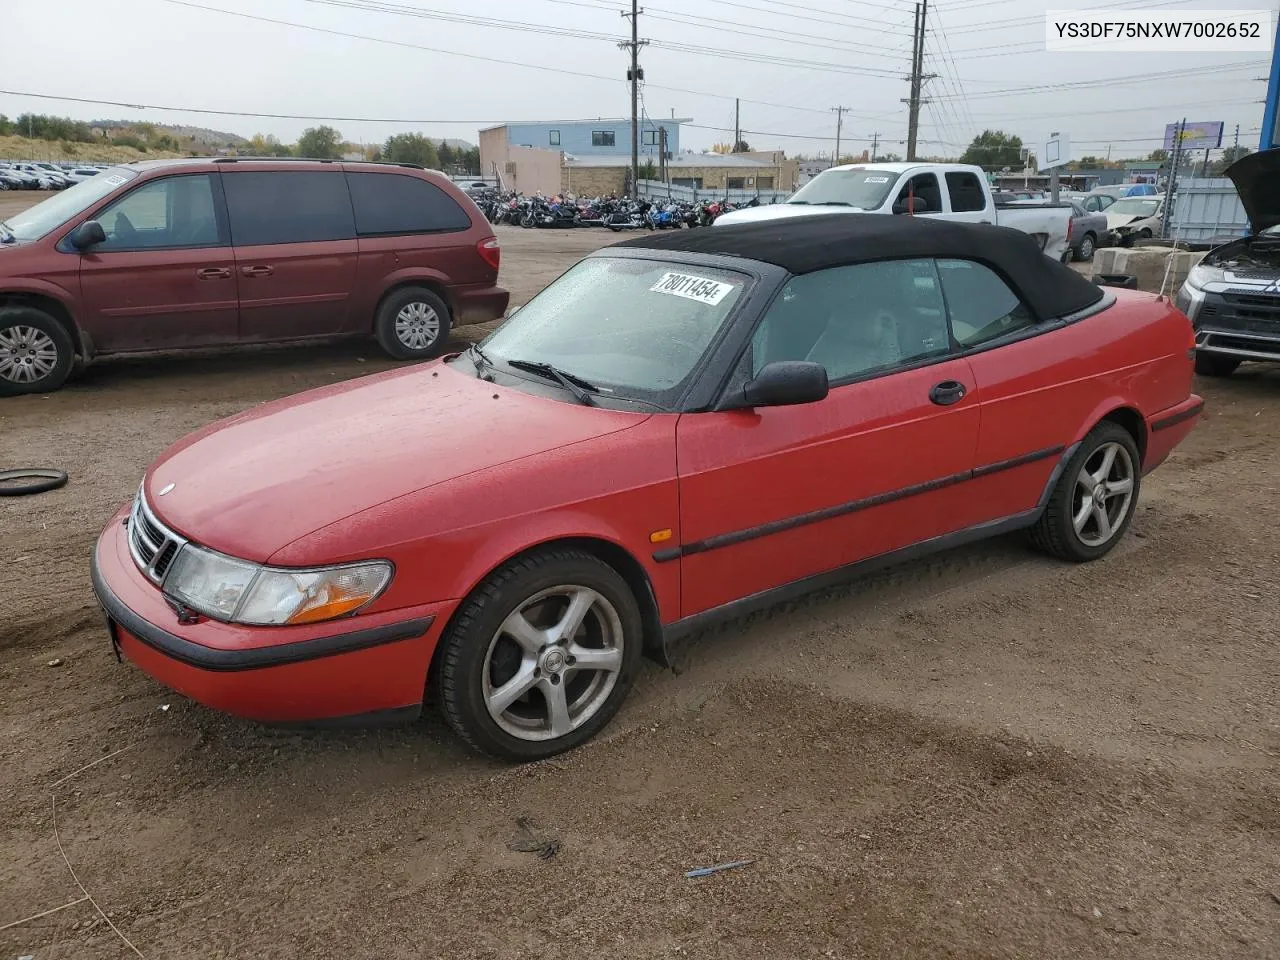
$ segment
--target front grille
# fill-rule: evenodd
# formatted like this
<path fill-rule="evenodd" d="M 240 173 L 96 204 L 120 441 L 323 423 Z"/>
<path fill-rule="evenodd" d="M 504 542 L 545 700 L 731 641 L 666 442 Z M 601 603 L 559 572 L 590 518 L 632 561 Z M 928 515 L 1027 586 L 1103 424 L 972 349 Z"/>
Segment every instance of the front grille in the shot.
<path fill-rule="evenodd" d="M 1215 294 L 1207 294 L 1195 318 L 1196 325 L 1271 336 L 1280 335 L 1280 296 L 1257 295 L 1237 293 Z"/>
<path fill-rule="evenodd" d="M 129 518 L 127 533 L 130 551 L 137 566 L 153 583 L 161 584 L 177 553 L 186 542 L 184 538 L 172 531 L 157 519 L 146 503 L 143 493 L 139 489 Z"/>

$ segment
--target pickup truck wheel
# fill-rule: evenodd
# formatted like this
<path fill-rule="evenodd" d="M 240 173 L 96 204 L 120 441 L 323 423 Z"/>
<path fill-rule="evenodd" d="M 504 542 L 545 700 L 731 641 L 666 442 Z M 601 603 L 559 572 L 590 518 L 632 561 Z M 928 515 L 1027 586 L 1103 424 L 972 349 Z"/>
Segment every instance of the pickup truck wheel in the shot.
<path fill-rule="evenodd" d="M 375 335 L 381 347 L 393 358 L 406 360 L 422 360 L 438 355 L 447 343 L 451 328 L 450 310 L 437 294 L 424 287 L 406 287 L 397 290 L 386 297 L 380 306 L 375 321 Z"/>
<path fill-rule="evenodd" d="M 72 339 L 64 327 L 48 313 L 29 307 L 16 306 L 0 308 L 0 396 L 50 392 L 58 389 L 65 383 L 71 371 L 75 356 Z"/>
<path fill-rule="evenodd" d="M 1196 352 L 1194 369 L 1197 374 L 1202 376 L 1223 377 L 1230 376 L 1238 367 L 1241 361 L 1235 358 L 1218 354 Z"/>
<path fill-rule="evenodd" d="M 1044 512 L 1030 533 L 1037 547 L 1064 560 L 1083 562 L 1097 559 L 1109 552 L 1122 537 L 1133 516 L 1140 488 L 1140 456 L 1135 442 L 1129 432 L 1117 424 L 1105 421 L 1089 433 L 1068 463 L 1052 493 Z"/>
<path fill-rule="evenodd" d="M 1093 234 L 1085 234 L 1075 251 L 1074 260 L 1085 262 L 1093 260 L 1096 248 L 1096 241 Z"/>
<path fill-rule="evenodd" d="M 472 747 L 503 760 L 534 761 L 574 748 L 597 734 L 615 715 L 636 676 L 642 652 L 642 623 L 637 601 L 620 575 L 601 560 L 580 550 L 551 548 L 511 561 L 493 573 L 464 601 L 444 636 L 437 666 L 439 700 L 449 726 Z"/>

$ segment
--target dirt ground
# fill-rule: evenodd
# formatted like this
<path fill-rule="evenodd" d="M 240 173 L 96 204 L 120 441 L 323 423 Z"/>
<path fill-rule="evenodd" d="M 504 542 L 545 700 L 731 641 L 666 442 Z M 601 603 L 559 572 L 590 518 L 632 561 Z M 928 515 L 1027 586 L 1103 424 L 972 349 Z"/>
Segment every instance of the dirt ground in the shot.
<path fill-rule="evenodd" d="M 1105 561 L 1063 566 L 1009 538 L 942 555 L 727 626 L 689 644 L 675 673 L 650 665 L 606 736 L 569 756 L 524 768 L 505 767 L 467 754 L 434 716 L 408 728 L 346 733 L 267 730 L 189 704 L 112 657 L 88 584 L 88 550 L 107 515 L 132 494 L 146 464 L 185 432 L 263 400 L 387 367 L 371 344 L 101 363 L 58 394 L 0 403 L 0 464 L 60 464 L 72 477 L 65 489 L 0 506 L 0 958 L 457 958 L 588 957 L 805 958 L 1280 958 L 1280 598 L 1280 533 L 1274 492 L 1280 472 L 1280 372 L 1247 366 L 1230 380 L 1199 383 L 1209 412 L 1189 441 L 1145 483 L 1131 535 Z M 504 278 L 520 302 L 605 234 L 503 230 Z M 507 849 L 521 816 L 562 846 L 549 861 Z M 693 881 L 684 870 L 741 858 L 754 864 Z M 37 920 L 15 922 L 84 897 L 76 877 L 119 934 L 84 901 Z"/>

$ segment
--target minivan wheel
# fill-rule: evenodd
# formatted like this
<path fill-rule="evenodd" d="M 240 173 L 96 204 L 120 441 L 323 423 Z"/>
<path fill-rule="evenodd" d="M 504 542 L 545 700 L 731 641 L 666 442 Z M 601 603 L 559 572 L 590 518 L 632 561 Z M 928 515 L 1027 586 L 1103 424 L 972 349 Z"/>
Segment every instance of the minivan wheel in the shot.
<path fill-rule="evenodd" d="M 574 748 L 597 734 L 613 718 L 633 682 L 641 658 L 642 622 L 638 604 L 626 582 L 613 568 L 592 555 L 576 549 L 546 549 L 514 560 L 495 571 L 464 601 L 442 639 L 437 671 L 439 701 L 448 724 L 460 737 L 475 748 L 505 761 L 534 761 Z"/>
<path fill-rule="evenodd" d="M 425 359 L 438 355 L 447 343 L 451 328 L 449 308 L 437 294 L 423 287 L 404 287 L 387 296 L 379 308 L 375 323 L 375 333 L 380 346 L 395 359 Z"/>
<path fill-rule="evenodd" d="M 1043 513 L 1031 531 L 1032 539 L 1037 547 L 1064 560 L 1083 562 L 1100 558 L 1114 547 L 1128 527 L 1136 507 L 1141 481 L 1141 462 L 1136 443 L 1128 431 L 1115 422 L 1103 421 L 1089 433 L 1066 465 Z"/>
<path fill-rule="evenodd" d="M 67 381 L 75 358 L 73 341 L 65 328 L 50 315 L 34 308 L 17 306 L 0 308 L 0 396 L 50 392 L 58 389 Z"/>

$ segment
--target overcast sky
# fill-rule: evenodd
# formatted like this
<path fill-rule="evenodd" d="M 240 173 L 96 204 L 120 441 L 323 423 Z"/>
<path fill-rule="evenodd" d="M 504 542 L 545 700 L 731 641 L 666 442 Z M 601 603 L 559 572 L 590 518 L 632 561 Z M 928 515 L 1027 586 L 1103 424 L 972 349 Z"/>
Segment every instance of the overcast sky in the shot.
<path fill-rule="evenodd" d="M 10 2 L 0 4 L 5 68 L 0 86 L 10 91 L 186 109 L 144 109 L 0 94 L 0 113 L 44 112 L 88 120 L 107 117 L 208 126 L 249 136 L 262 131 L 292 142 L 313 120 L 197 114 L 190 109 L 351 118 L 329 121 L 351 141 L 374 142 L 403 129 L 476 142 L 478 128 L 507 120 L 543 120 L 627 116 L 626 54 L 615 45 L 630 31 L 619 1 L 573 0 L 60 0 L 55 4 Z M 742 97 L 741 124 L 752 147 L 811 153 L 833 149 L 836 105 L 845 105 L 844 143 L 859 151 L 879 132 L 882 151 L 902 152 L 914 0 L 656 0 L 639 19 L 646 84 L 643 99 L 647 115 L 692 117 L 698 128 L 685 128 L 683 146 L 700 148 L 731 139 L 735 97 Z M 1268 73 L 1265 54 L 1093 54 L 1044 52 L 1044 11 L 1070 6 L 1060 0 L 934 0 L 930 7 L 926 68 L 939 75 L 925 89 L 932 102 L 922 110 L 921 154 L 958 154 L 975 133 L 991 126 L 1038 143 L 1050 129 L 1069 131 L 1076 155 L 1142 156 L 1159 146 L 1165 124 L 1180 119 L 1226 121 L 1228 144 L 1238 122 L 1241 142 L 1256 148 Z M 1084 0 L 1080 9 L 1275 9 L 1276 0 Z M 1174 71 L 1181 74 L 1141 80 L 1123 78 Z M 1027 88 L 1067 83 L 1079 86 L 1049 90 Z M 439 19 L 438 15 L 474 19 L 466 24 Z"/>

